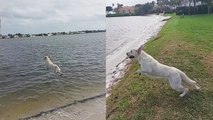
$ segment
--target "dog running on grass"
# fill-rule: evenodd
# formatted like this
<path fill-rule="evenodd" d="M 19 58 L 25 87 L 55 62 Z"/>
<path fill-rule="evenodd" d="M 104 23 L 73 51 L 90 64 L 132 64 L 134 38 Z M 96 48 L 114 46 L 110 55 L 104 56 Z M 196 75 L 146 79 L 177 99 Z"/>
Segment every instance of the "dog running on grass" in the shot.
<path fill-rule="evenodd" d="M 168 66 L 160 63 L 151 56 L 148 54 L 143 50 L 144 46 L 143 45 L 137 50 L 134 49 L 127 53 L 126 53 L 128 58 L 132 59 L 135 58 L 137 59 L 141 67 L 138 71 L 137 69 L 137 73 L 149 76 L 164 78 L 168 80 L 171 87 L 173 89 L 179 92 L 181 92 L 180 97 L 182 97 L 186 95 L 188 93 L 189 89 L 186 87 L 182 85 L 182 83 L 183 81 L 192 86 L 196 89 L 199 90 L 200 88 L 198 84 L 194 81 L 189 78 L 185 73 L 178 69 L 177 68 Z"/>

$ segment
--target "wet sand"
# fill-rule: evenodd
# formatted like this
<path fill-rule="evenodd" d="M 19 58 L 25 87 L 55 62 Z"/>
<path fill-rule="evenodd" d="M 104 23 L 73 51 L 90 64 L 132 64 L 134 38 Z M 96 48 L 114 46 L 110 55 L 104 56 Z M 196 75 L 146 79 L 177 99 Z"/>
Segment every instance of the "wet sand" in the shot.
<path fill-rule="evenodd" d="M 27 118 L 23 118 L 19 120 L 105 120 L 105 111 L 106 113 L 105 104 L 105 94 L 102 94 L 97 96 L 89 98 L 88 98 L 78 101 L 75 102 L 62 107 L 44 112 L 42 112 L 36 115 Z"/>

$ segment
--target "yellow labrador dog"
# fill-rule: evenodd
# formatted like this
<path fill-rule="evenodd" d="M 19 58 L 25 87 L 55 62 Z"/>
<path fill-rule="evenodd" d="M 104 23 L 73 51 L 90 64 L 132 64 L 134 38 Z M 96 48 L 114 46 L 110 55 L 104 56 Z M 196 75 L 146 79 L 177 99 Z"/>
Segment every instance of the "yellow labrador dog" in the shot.
<path fill-rule="evenodd" d="M 60 68 L 59 69 L 58 65 L 54 64 L 47 55 L 46 57 L 45 55 L 44 60 L 46 64 L 50 70 L 55 71 L 53 72 L 61 76 L 63 75 Z"/>
<path fill-rule="evenodd" d="M 179 92 L 181 92 L 180 97 L 181 97 L 185 96 L 188 92 L 189 90 L 188 88 L 183 86 L 182 84 L 182 80 L 183 81 L 192 86 L 196 89 L 199 90 L 200 88 L 197 83 L 189 78 L 185 73 L 178 69 L 177 68 L 168 66 L 160 63 L 151 56 L 144 51 L 143 50 L 143 45 L 137 50 L 134 49 L 127 53 L 127 57 L 131 59 L 135 58 L 138 60 L 141 67 L 142 68 L 138 70 L 137 73 L 142 74 L 149 76 L 158 77 L 168 79 L 170 84 L 171 88 Z"/>

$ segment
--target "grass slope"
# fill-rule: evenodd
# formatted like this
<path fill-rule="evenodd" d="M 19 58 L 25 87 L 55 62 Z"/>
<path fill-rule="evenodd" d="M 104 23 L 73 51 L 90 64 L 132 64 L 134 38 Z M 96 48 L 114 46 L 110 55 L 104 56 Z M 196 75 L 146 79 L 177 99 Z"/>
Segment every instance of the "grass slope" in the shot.
<path fill-rule="evenodd" d="M 191 78 L 198 82 L 201 87 L 201 91 L 191 90 L 188 95 L 183 98 L 179 98 L 179 93 L 171 89 L 167 81 L 165 80 L 154 80 L 147 77 L 138 75 L 134 73 L 139 67 L 137 61 L 133 61 L 129 70 L 121 81 L 112 89 L 111 94 L 107 99 L 107 119 L 110 120 L 177 120 L 209 120 L 213 119 L 213 15 L 205 15 L 187 16 L 183 19 L 181 19 L 177 16 L 173 15 L 171 19 L 167 22 L 157 37 L 149 42 L 145 46 L 145 51 L 162 63 L 179 68 L 187 74 Z"/>

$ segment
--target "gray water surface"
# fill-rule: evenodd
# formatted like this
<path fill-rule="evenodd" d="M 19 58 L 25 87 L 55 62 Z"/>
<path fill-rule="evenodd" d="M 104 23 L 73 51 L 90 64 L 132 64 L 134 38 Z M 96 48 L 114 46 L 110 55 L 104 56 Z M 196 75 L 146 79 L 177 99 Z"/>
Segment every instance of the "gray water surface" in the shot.
<path fill-rule="evenodd" d="M 105 33 L 94 33 L 90 34 L 67 35 L 63 36 L 38 37 L 30 38 L 20 38 L 0 40 L 0 119 L 11 120 L 30 116 L 40 112 L 61 106 L 73 102 L 73 101 L 100 94 L 104 92 L 105 88 Z M 58 64 L 64 74 L 62 77 L 56 75 L 46 68 L 43 59 L 47 54 L 54 63 Z"/>

